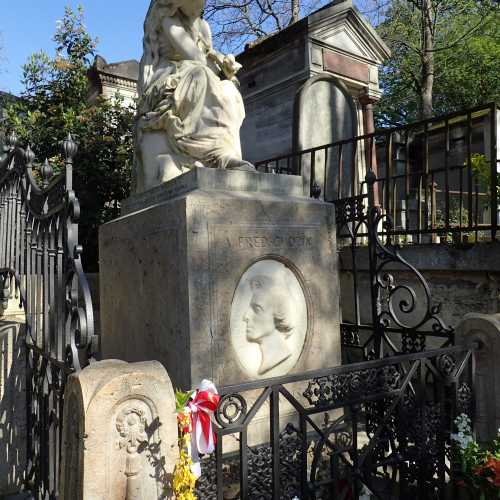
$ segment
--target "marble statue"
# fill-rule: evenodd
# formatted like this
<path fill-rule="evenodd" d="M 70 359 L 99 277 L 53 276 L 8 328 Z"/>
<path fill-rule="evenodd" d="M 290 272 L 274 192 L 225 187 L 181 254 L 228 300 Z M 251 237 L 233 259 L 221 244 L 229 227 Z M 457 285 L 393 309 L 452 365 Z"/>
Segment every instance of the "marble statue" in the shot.
<path fill-rule="evenodd" d="M 246 336 L 248 341 L 258 343 L 261 349 L 262 359 L 258 372 L 261 376 L 289 358 L 292 353 L 285 340 L 293 334 L 294 328 L 289 310 L 290 300 L 285 288 L 275 283 L 273 279 L 268 276 L 255 276 L 249 281 L 252 294 L 248 308 L 244 314 L 243 320 L 246 324 Z"/>
<path fill-rule="evenodd" d="M 139 99 L 136 132 L 136 191 L 143 191 L 177 176 L 195 166 L 229 169 L 254 170 L 253 165 L 242 160 L 239 130 L 245 115 L 242 98 L 237 86 L 236 74 L 241 66 L 232 55 L 224 55 L 214 50 L 208 23 L 201 18 L 204 0 L 152 0 L 144 25 L 144 51 L 140 66 L 138 89 Z"/>

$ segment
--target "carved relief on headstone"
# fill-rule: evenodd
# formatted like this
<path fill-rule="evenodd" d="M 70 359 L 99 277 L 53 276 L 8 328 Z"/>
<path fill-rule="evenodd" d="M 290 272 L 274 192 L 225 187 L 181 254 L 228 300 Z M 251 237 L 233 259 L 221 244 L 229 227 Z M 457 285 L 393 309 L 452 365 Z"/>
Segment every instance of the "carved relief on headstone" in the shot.
<path fill-rule="evenodd" d="M 171 477 L 177 456 L 177 430 L 174 393 L 166 371 L 158 362 L 147 362 L 131 364 L 115 360 L 107 360 L 90 365 L 80 373 L 70 377 L 65 393 L 66 404 L 64 414 L 63 433 L 63 457 L 61 471 L 61 486 L 62 500 L 152 500 L 173 498 L 171 490 Z"/>
<path fill-rule="evenodd" d="M 148 463 L 148 458 L 146 451 L 148 439 L 147 429 L 151 427 L 153 420 L 151 408 L 141 400 L 134 399 L 125 402 L 118 408 L 115 414 L 115 431 L 118 435 L 116 442 L 115 453 L 110 453 L 108 463 L 110 478 L 113 478 L 113 473 L 116 468 L 116 459 L 120 462 L 120 470 L 126 478 L 125 482 L 119 473 L 117 477 L 118 481 L 116 487 L 122 489 L 121 498 L 128 500 L 140 500 L 152 498 L 157 498 L 156 483 L 154 476 L 154 471 L 150 471 L 152 465 Z"/>
<path fill-rule="evenodd" d="M 231 313 L 231 340 L 239 362 L 245 373 L 252 378 L 260 378 L 285 375 L 295 366 L 304 347 L 308 325 L 308 311 L 306 298 L 297 274 L 282 262 L 272 259 L 265 259 L 256 262 L 248 268 L 239 281 L 233 299 Z"/>

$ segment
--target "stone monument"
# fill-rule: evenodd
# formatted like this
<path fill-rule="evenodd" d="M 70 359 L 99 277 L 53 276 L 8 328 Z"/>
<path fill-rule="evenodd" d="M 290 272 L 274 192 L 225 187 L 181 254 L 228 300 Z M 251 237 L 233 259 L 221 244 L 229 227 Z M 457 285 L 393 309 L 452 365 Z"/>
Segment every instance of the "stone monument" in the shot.
<path fill-rule="evenodd" d="M 213 49 L 209 24 L 200 17 L 205 2 L 198 0 L 152 0 L 144 25 L 143 57 L 140 64 L 138 87 L 138 119 L 136 129 L 136 158 L 137 166 L 136 187 L 138 191 L 143 191 L 169 180 L 197 165 L 226 169 L 254 169 L 251 164 L 242 160 L 239 132 L 244 116 L 244 110 L 242 98 L 235 84 L 237 71 L 242 67 L 232 55 L 223 55 Z"/>
<path fill-rule="evenodd" d="M 70 376 L 65 391 L 60 496 L 61 500 L 101 500 L 174 499 L 171 487 L 173 468 L 178 456 L 177 437 L 177 421 L 175 413 L 175 398 L 171 382 L 164 368 L 157 361 L 131 364 L 116 360 L 107 360 L 91 364 L 79 373 Z"/>
<path fill-rule="evenodd" d="M 242 101 L 231 79 L 238 68 L 233 59 L 212 51 L 208 26 L 199 17 L 203 3 L 179 3 L 154 0 L 146 17 L 138 132 L 137 192 L 122 203 L 122 216 L 100 228 L 100 273 L 102 357 L 135 361 L 158 360 L 165 366 L 175 387 L 192 389 L 205 377 L 220 385 L 299 372 L 340 364 L 339 289 L 333 205 L 305 197 L 300 176 L 259 173 L 241 159 L 237 134 L 243 115 Z M 230 110 L 226 98 L 230 96 L 234 105 Z"/>
<path fill-rule="evenodd" d="M 210 378 L 218 385 L 288 374 L 340 364 L 339 292 L 333 205 L 304 197 L 301 177 L 196 167 L 187 173 L 146 192 L 135 195 L 123 203 L 123 216 L 103 226 L 100 231 L 102 356 L 134 361 L 156 359 L 164 364 L 175 386 L 185 389 L 193 387 L 204 378 Z"/>

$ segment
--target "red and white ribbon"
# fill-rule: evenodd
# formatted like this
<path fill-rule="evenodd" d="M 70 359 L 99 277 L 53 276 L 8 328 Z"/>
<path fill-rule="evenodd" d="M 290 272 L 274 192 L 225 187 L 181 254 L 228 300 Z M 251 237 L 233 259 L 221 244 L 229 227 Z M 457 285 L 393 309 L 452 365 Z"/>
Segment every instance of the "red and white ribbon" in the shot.
<path fill-rule="evenodd" d="M 201 454 L 207 454 L 212 453 L 215 449 L 216 436 L 212 428 L 212 423 L 211 419 L 217 408 L 220 398 L 214 384 L 207 380 L 203 380 L 200 385 L 198 390 L 194 394 L 194 398 L 187 404 L 191 415 L 193 434 L 195 440 L 197 451 Z"/>
<path fill-rule="evenodd" d="M 191 453 L 193 465 L 192 470 L 196 477 L 201 476 L 201 471 L 199 458 L 199 454 L 207 454 L 211 453 L 215 450 L 216 436 L 212 426 L 212 417 L 217 408 L 220 399 L 215 386 L 210 380 L 203 380 L 198 389 L 194 391 L 189 402 L 186 407 L 185 413 L 190 413 L 192 434 L 191 437 Z"/>

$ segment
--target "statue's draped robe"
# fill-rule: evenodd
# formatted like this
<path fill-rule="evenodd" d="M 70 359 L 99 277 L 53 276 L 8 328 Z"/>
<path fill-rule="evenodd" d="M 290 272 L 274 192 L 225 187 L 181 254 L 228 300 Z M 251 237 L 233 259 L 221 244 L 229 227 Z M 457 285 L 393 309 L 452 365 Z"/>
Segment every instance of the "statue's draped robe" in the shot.
<path fill-rule="evenodd" d="M 142 90 L 139 103 L 139 133 L 165 131 L 172 153 L 190 157 L 201 162 L 207 166 L 225 168 L 230 159 L 241 159 L 241 149 L 239 135 L 239 130 L 244 117 L 244 105 L 240 94 L 233 81 L 223 80 L 205 63 L 191 60 L 182 60 L 164 35 L 159 42 L 159 53 L 151 75 Z M 187 31 L 201 50 L 208 50 L 208 44 L 202 37 L 201 33 L 194 35 Z"/>

